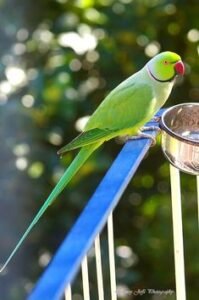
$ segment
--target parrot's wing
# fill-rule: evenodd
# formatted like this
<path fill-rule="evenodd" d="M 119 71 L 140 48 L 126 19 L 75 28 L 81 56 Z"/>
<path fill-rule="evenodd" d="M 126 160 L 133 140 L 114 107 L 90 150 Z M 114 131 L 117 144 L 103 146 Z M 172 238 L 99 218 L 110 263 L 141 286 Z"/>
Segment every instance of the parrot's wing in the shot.
<path fill-rule="evenodd" d="M 133 129 L 132 134 L 136 133 L 137 129 L 143 125 L 148 120 L 152 117 L 153 113 L 152 105 L 153 103 L 153 95 L 151 87 L 146 84 L 138 84 L 136 88 L 134 85 L 134 81 L 131 85 L 128 81 L 127 84 L 122 86 L 110 94 L 90 118 L 84 132 L 79 135 L 73 140 L 68 144 L 59 150 L 57 154 L 62 154 L 68 151 L 101 141 L 105 141 L 118 135 L 129 134 L 129 129 Z"/>
<path fill-rule="evenodd" d="M 104 139 L 105 140 L 112 134 L 116 131 L 115 130 L 103 129 L 102 129 L 97 128 L 93 129 L 83 132 L 74 139 L 68 144 L 62 148 L 58 151 L 58 154 L 62 154 L 65 152 L 78 148 L 92 144 Z"/>
<path fill-rule="evenodd" d="M 128 81 L 128 80 L 114 90 L 108 95 L 90 118 L 86 125 L 85 130 L 90 130 L 96 128 L 104 129 L 107 128 L 110 130 L 121 130 L 129 128 L 139 127 L 144 125 L 146 121 L 150 119 L 159 107 L 155 107 L 156 100 L 153 93 L 153 87 L 147 83 L 144 83 L 141 79 L 141 84 L 137 78 L 137 83 L 135 83 L 135 78 L 132 77 L 132 82 Z"/>

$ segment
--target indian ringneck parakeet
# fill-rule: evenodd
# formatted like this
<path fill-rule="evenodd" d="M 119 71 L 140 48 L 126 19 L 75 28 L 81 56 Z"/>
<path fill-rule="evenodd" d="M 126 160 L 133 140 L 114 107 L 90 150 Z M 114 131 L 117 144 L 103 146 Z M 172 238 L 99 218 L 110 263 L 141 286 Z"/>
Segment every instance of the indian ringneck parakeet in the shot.
<path fill-rule="evenodd" d="M 162 107 L 170 95 L 175 79 L 176 75 L 184 75 L 184 66 L 179 55 L 175 53 L 167 51 L 159 54 L 152 58 L 142 69 L 125 80 L 109 93 L 90 118 L 83 132 L 58 152 L 62 156 L 64 153 L 77 148 L 82 148 L 67 169 L 42 206 L 10 255 L 2 267 L 0 271 L 4 269 L 23 242 L 35 224 L 36 224 L 48 207 L 57 197 L 93 152 L 105 142 L 116 137 L 126 135 L 136 135 L 141 127 L 152 118 L 157 111 Z"/>

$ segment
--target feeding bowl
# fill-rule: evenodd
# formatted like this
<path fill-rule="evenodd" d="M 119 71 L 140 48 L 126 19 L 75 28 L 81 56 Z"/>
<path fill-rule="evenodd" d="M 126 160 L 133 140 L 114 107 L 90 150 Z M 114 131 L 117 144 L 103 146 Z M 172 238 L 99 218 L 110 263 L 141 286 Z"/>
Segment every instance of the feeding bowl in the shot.
<path fill-rule="evenodd" d="M 172 107 L 166 110 L 161 117 L 160 126 L 162 130 L 162 148 L 163 152 L 170 163 L 182 171 L 194 175 L 199 175 L 199 103 L 184 103 Z"/>

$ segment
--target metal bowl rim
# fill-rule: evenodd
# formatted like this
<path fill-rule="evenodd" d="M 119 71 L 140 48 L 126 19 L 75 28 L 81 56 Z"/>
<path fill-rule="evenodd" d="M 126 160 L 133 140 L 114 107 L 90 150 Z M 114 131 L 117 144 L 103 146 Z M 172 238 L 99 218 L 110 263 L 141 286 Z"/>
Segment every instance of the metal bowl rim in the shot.
<path fill-rule="evenodd" d="M 164 111 L 161 117 L 160 121 L 160 125 L 161 129 L 162 129 L 171 136 L 175 138 L 180 141 L 182 141 L 195 146 L 199 146 L 199 141 L 195 141 L 182 136 L 174 132 L 166 125 L 164 121 L 166 114 L 170 112 L 173 109 L 179 106 L 179 107 L 188 106 L 194 105 L 199 106 L 199 103 L 193 102 L 189 102 L 191 103 L 186 103 L 178 104 L 169 108 Z"/>

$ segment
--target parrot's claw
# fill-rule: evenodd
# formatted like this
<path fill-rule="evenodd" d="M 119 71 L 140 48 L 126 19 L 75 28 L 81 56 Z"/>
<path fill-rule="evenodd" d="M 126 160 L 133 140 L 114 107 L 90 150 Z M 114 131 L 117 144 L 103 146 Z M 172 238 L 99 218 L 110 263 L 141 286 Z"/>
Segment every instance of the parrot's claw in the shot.
<path fill-rule="evenodd" d="M 154 116 L 151 120 L 150 122 L 155 122 L 159 123 L 161 119 L 161 116 Z"/>
<path fill-rule="evenodd" d="M 144 131 L 154 131 L 154 130 L 158 132 L 158 134 L 161 130 L 159 127 L 155 126 L 143 126 L 143 128 L 142 126 L 140 130 L 141 132 Z"/>

